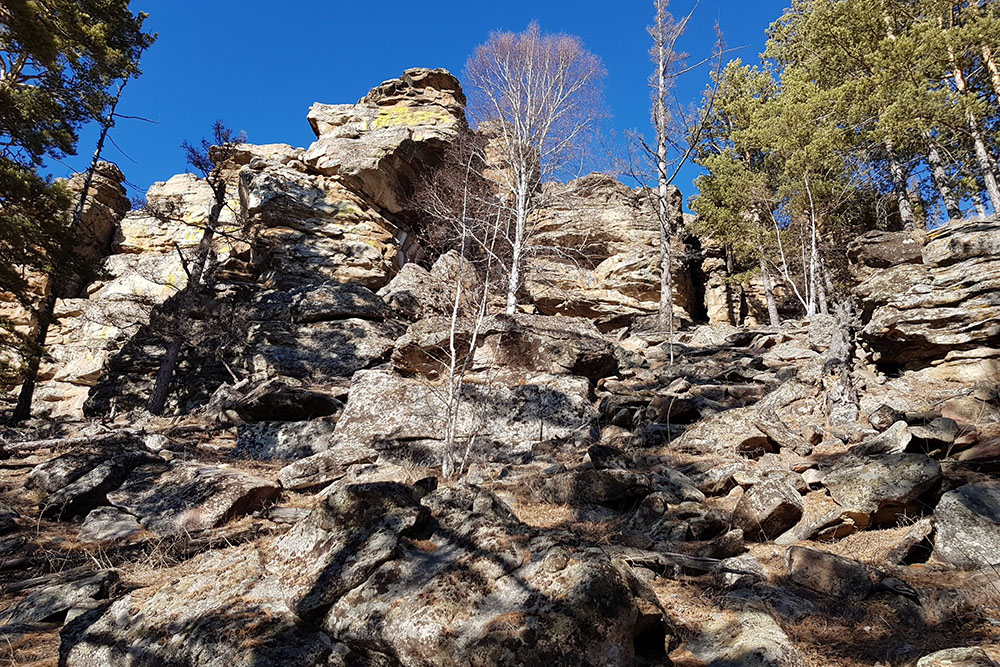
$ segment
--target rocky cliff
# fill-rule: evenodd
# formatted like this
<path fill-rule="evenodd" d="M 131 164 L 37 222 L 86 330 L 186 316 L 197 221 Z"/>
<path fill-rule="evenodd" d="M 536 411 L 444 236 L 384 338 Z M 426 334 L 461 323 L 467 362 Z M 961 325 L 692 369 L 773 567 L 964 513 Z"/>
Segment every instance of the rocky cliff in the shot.
<path fill-rule="evenodd" d="M 218 280 L 200 310 L 207 321 L 232 333 L 215 349 L 184 352 L 166 418 L 140 410 L 164 351 L 163 334 L 150 324 L 188 278 L 178 251 L 197 243 L 213 198 L 205 182 L 186 174 L 152 187 L 147 210 L 129 212 L 118 225 L 101 278 L 76 298 L 60 299 L 36 406 L 45 417 L 3 433 L 0 502 L 0 630 L 14 663 L 56 659 L 64 665 L 685 665 L 993 665 L 1000 648 L 1000 483 L 996 478 L 1000 437 L 997 222 L 955 223 L 924 236 L 872 232 L 852 246 L 857 312 L 789 322 L 779 329 L 753 327 L 753 291 L 726 282 L 719 250 L 693 239 L 676 238 L 677 316 L 688 325 L 671 338 L 644 325 L 658 303 L 658 234 L 642 194 L 598 174 L 561 186 L 569 195 L 539 212 L 536 246 L 542 259 L 528 279 L 525 312 L 459 319 L 451 336 L 457 256 L 432 256 L 419 242 L 420 216 L 408 197 L 422 171 L 432 169 L 464 126 L 464 98 L 456 80 L 443 70 L 411 70 L 352 105 L 315 105 L 308 115 L 318 139 L 311 147 L 243 146 L 225 163 L 229 211 L 223 223 L 255 234 L 221 236 Z M 454 421 L 461 478 L 441 478 L 446 448 L 447 364 L 451 345 L 470 360 Z"/>

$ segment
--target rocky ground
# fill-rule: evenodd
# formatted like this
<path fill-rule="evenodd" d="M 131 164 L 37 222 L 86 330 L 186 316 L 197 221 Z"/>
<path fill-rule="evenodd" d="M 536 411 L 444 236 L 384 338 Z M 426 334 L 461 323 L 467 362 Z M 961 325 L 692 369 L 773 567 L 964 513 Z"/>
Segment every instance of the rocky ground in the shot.
<path fill-rule="evenodd" d="M 227 295 L 250 305 L 247 352 L 231 363 L 237 383 L 203 358 L 185 358 L 170 417 L 153 418 L 134 407 L 157 367 L 155 337 L 120 325 L 97 335 L 98 313 L 125 309 L 124 297 L 170 268 L 170 240 L 183 233 L 127 215 L 104 280 L 80 298 L 61 300 L 64 332 L 74 319 L 94 324 L 53 351 L 65 372 L 45 378 L 38 403 L 52 415 L 3 433 L 0 467 L 0 663 L 71 665 L 631 665 L 732 666 L 865 665 L 988 666 L 1000 659 L 1000 397 L 1000 223 L 955 223 L 925 236 L 873 232 L 852 245 L 857 313 L 789 322 L 777 329 L 724 324 L 689 326 L 672 337 L 647 330 L 646 317 L 655 303 L 655 232 L 626 223 L 630 203 L 613 183 L 594 178 L 590 190 L 603 201 L 565 233 L 578 236 L 588 220 L 606 236 L 577 275 L 545 268 L 564 280 L 536 282 L 534 311 L 487 318 L 478 337 L 457 423 L 468 465 L 459 480 L 439 477 L 444 441 L 442 389 L 455 256 L 400 265 L 399 255 L 421 255 L 404 230 L 411 214 L 398 194 L 404 176 L 446 142 L 465 102 L 453 79 L 438 71 L 418 70 L 378 87 L 357 105 L 317 106 L 309 115 L 319 139 L 309 150 L 250 146 L 233 170 L 239 205 L 280 239 L 280 261 L 255 267 L 252 248 L 233 247 Z M 197 216 L 205 200 L 198 181 L 177 177 L 150 195 L 178 198 Z M 689 319 L 720 310 L 717 297 L 691 288 L 677 311 Z M 470 346 L 469 319 L 460 320 L 459 342 Z"/>

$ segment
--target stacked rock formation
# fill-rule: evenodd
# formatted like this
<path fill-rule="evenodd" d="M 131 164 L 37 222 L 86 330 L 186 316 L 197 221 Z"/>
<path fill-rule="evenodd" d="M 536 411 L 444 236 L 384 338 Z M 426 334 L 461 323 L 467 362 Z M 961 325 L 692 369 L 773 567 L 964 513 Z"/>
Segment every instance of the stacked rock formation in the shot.
<path fill-rule="evenodd" d="M 854 249 L 861 323 L 819 316 L 775 329 L 732 326 L 734 315 L 711 308 L 716 325 L 686 327 L 669 339 L 643 325 L 657 305 L 657 233 L 640 195 L 606 177 L 590 176 L 571 184 L 576 198 L 542 209 L 535 247 L 546 261 L 528 282 L 526 312 L 487 315 L 477 328 L 475 297 L 452 310 L 459 279 L 466 295 L 480 295 L 479 277 L 461 272 L 454 251 L 432 258 L 417 242 L 407 192 L 464 126 L 458 81 L 442 70 L 411 70 L 352 105 L 317 106 L 309 113 L 318 137 L 313 147 L 241 146 L 225 163 L 230 235 L 219 235 L 217 279 L 201 310 L 240 339 L 225 359 L 206 349 L 186 352 L 177 371 L 169 417 L 151 417 L 140 408 L 163 350 L 162 336 L 146 321 L 186 283 L 178 251 L 198 243 L 212 197 L 204 182 L 185 174 L 151 188 L 148 208 L 123 219 L 103 276 L 83 298 L 62 300 L 51 355 L 73 374 L 41 383 L 38 402 L 73 418 L 41 420 L 1 433 L 0 512 L 0 632 L 14 663 L 57 659 L 69 667 L 154 665 L 384 667 L 439 665 L 823 665 L 894 664 L 995 666 L 998 653 L 1000 520 L 1000 401 L 995 388 L 997 222 L 955 223 L 926 237 L 867 235 Z M 695 266 L 720 272 L 725 259 L 694 241 L 675 254 Z M 677 314 L 704 312 L 679 269 Z M 452 353 L 468 361 L 461 389 L 448 381 Z M 448 401 L 453 388 L 462 400 L 453 411 L 454 441 L 448 451 Z M 557 242 L 577 252 L 571 259 L 541 253 Z M 441 475 L 446 456 L 459 468 L 458 479 Z M 755 311 L 741 291 L 739 318 Z"/>

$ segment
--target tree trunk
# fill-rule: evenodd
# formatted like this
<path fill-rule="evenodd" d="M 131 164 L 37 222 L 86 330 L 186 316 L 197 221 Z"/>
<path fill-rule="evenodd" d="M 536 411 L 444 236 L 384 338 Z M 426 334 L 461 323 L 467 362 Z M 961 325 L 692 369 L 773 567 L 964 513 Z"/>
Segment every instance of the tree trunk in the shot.
<path fill-rule="evenodd" d="M 977 178 L 977 188 L 973 195 L 973 200 L 977 211 L 977 215 L 982 219 L 987 218 L 987 211 L 982 193 L 981 184 Z"/>
<path fill-rule="evenodd" d="M 830 422 L 835 425 L 855 424 L 859 415 L 859 396 L 852 377 L 856 343 L 856 327 L 853 304 L 849 299 L 840 304 L 835 314 L 834 329 L 828 351 L 828 357 L 824 367 L 830 372 L 839 375 L 826 396 L 827 411 Z"/>
<path fill-rule="evenodd" d="M 50 293 L 42 304 L 38 316 L 39 328 L 34 340 L 36 348 L 33 352 L 28 364 L 15 408 L 10 419 L 10 423 L 16 424 L 30 417 L 34 391 L 37 385 L 37 375 L 40 367 L 41 357 L 47 338 L 48 331 L 54 319 L 54 312 L 59 291 L 64 287 L 54 275 L 49 287 Z M 73 212 L 72 227 L 76 232 L 80 232 L 80 225 L 97 166 L 100 161 L 108 134 L 113 127 L 116 109 L 128 80 L 127 78 L 122 80 L 116 95 L 112 100 L 108 114 L 102 121 L 98 140 L 90 166 L 86 172 L 83 187 Z"/>
<path fill-rule="evenodd" d="M 994 211 L 1000 211 L 1000 188 L 990 155 L 983 138 L 982 132 L 978 120 L 970 110 L 967 114 L 967 121 L 974 144 L 977 161 L 988 194 Z M 965 96 L 969 93 L 968 84 L 965 75 L 955 58 L 953 50 L 949 47 L 949 55 L 952 66 L 952 75 L 956 89 L 960 96 Z"/>
<path fill-rule="evenodd" d="M 961 219 L 962 215 L 959 200 L 950 184 L 951 180 L 945 170 L 937 144 L 931 137 L 927 135 L 929 151 L 928 156 L 928 162 L 932 169 L 935 185 L 942 199 L 950 220 Z"/>
<path fill-rule="evenodd" d="M 165 405 L 173 375 L 177 365 L 182 344 L 179 338 L 172 341 L 167 347 L 165 357 L 159 368 L 154 387 L 147 405 L 147 411 L 154 415 L 162 415 Z"/>
<path fill-rule="evenodd" d="M 673 334 L 673 300 L 672 263 L 672 251 L 670 238 L 661 224 L 660 235 L 661 248 L 660 253 L 660 288 L 659 321 L 661 329 Z"/>
<path fill-rule="evenodd" d="M 521 246 L 521 224 L 518 220 L 515 235 L 511 267 L 507 290 L 505 311 L 507 315 L 512 315 L 516 312 L 517 300 L 517 292 L 520 280 Z"/>
<path fill-rule="evenodd" d="M 1000 70 L 994 57 L 992 49 L 989 45 L 983 45 L 982 50 L 983 56 L 989 72 L 993 89 L 999 100 L 1000 98 Z"/>
<path fill-rule="evenodd" d="M 994 211 L 1000 211 L 1000 187 L 993 169 L 990 156 L 985 144 L 977 122 L 970 112 L 969 117 L 970 130 L 973 137 L 977 159 L 991 204 Z"/>
<path fill-rule="evenodd" d="M 669 353 L 671 363 L 673 363 L 674 300 L 673 296 L 671 242 L 673 231 L 668 209 L 667 140 L 667 110 L 666 106 L 667 82 L 667 55 L 666 35 L 660 33 L 655 35 L 657 52 L 657 86 L 654 112 L 657 136 L 657 178 L 658 210 L 661 243 L 659 324 L 661 330 L 667 330 L 671 337 Z M 657 4 L 657 22 L 662 25 L 667 4 Z"/>
<path fill-rule="evenodd" d="M 774 296 L 772 283 L 762 247 L 758 246 L 758 254 L 759 264 L 762 274 L 763 285 L 768 313 L 771 326 L 778 327 L 781 323 L 780 317 Z"/>
<path fill-rule="evenodd" d="M 214 200 L 205 229 L 199 242 L 194 265 L 188 276 L 188 282 L 179 298 L 182 300 L 198 289 L 205 275 L 212 249 L 214 238 L 225 202 L 226 184 L 219 176 L 219 181 L 213 184 Z M 164 409 L 170 386 L 182 346 L 181 336 L 179 332 L 168 346 L 164 359 L 161 363 L 147 406 L 147 411 L 155 415 L 161 415 Z M 184 306 L 180 306 L 183 312 Z"/>
<path fill-rule="evenodd" d="M 818 296 L 819 312 L 825 314 L 830 312 L 828 303 L 828 299 L 826 286 L 826 282 L 824 278 L 824 263 L 822 260 L 822 255 L 819 255 L 817 263 L 817 284 Z"/>
<path fill-rule="evenodd" d="M 887 141 L 885 145 L 888 156 L 894 192 L 897 196 L 898 208 L 904 230 L 913 231 L 916 227 L 912 203 L 909 197 L 906 172 L 902 164 L 898 160 L 892 143 Z"/>

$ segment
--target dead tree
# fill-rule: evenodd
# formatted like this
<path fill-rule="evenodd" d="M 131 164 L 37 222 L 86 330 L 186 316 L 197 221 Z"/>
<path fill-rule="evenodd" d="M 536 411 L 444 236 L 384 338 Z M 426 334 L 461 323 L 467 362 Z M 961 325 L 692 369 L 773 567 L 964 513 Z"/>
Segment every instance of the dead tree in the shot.
<path fill-rule="evenodd" d="M 445 389 L 439 394 L 444 406 L 444 450 L 442 454 L 442 475 L 447 479 L 461 476 L 466 468 L 475 433 L 460 433 L 460 419 L 462 412 L 466 377 L 471 369 L 494 287 L 499 281 L 505 258 L 510 257 L 510 248 L 505 248 L 502 238 L 514 214 L 499 193 L 498 185 L 483 174 L 490 166 L 481 138 L 468 132 L 452 145 L 442 167 L 421 184 L 415 197 L 418 208 L 429 217 L 433 230 L 431 241 L 438 250 L 457 252 L 458 267 L 452 286 L 454 291 L 449 317 L 448 349 L 442 351 L 440 362 L 444 368 Z M 477 286 L 475 281 L 467 281 L 466 277 L 473 274 L 479 278 L 477 294 L 467 294 Z M 460 446 L 464 437 L 465 447 Z"/>
<path fill-rule="evenodd" d="M 659 326 L 672 336 L 674 330 L 671 240 L 676 232 L 674 221 L 674 208 L 670 200 L 670 186 L 696 149 L 711 114 L 715 89 L 709 93 L 705 107 L 693 114 L 682 112 L 683 106 L 676 97 L 676 84 L 680 77 L 708 63 L 713 63 L 715 87 L 717 88 L 726 51 L 718 26 L 716 44 L 712 55 L 692 64 L 688 63 L 688 55 L 678 50 L 678 44 L 697 8 L 697 3 L 683 19 L 676 21 L 668 10 L 670 0 L 654 0 L 655 13 L 654 24 L 647 29 L 653 43 L 649 53 L 655 69 L 649 80 L 652 91 L 652 119 L 656 134 L 652 147 L 638 132 L 632 133 L 632 142 L 646 162 L 652 164 L 652 170 L 636 163 L 633 146 L 629 146 L 628 174 L 644 186 L 650 179 L 655 183 L 656 207 L 660 238 L 660 289 Z M 673 348 L 670 344 L 670 356 L 673 363 Z M 650 171 L 655 175 L 651 179 L 646 176 Z"/>
<path fill-rule="evenodd" d="M 155 315 L 151 326 L 159 328 L 168 342 L 146 408 L 153 415 L 162 415 L 183 345 L 195 343 L 187 336 L 191 331 L 191 315 L 206 296 L 215 293 L 216 242 L 222 231 L 221 217 L 226 207 L 228 185 L 221 167 L 231 156 L 237 146 L 245 141 L 245 137 L 235 135 L 219 121 L 213 128 L 214 145 L 204 139 L 198 147 L 185 142 L 183 146 L 189 164 L 203 175 L 213 194 L 212 205 L 197 246 L 191 256 L 185 256 L 178 246 L 177 250 L 187 281 L 185 287 Z M 152 210 L 152 215 L 171 216 L 170 211 Z"/>

